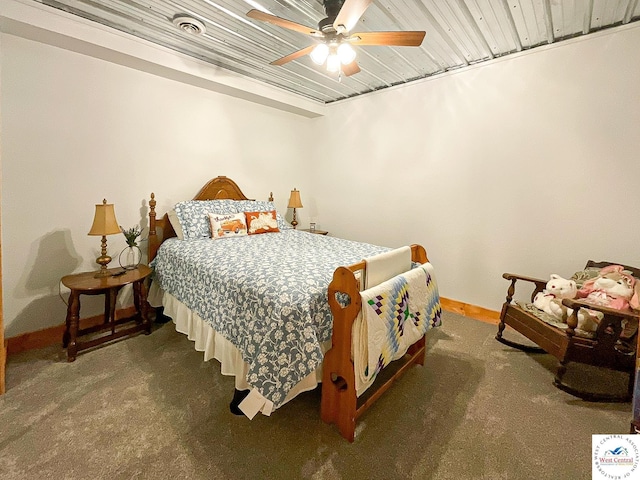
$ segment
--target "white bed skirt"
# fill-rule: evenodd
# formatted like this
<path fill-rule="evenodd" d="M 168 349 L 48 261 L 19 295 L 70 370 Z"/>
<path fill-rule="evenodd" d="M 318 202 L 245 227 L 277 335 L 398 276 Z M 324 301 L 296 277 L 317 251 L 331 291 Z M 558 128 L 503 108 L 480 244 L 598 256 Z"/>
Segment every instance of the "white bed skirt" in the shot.
<path fill-rule="evenodd" d="M 153 307 L 164 307 L 164 314 L 172 319 L 177 331 L 186 335 L 189 340 L 193 341 L 195 350 L 204 353 L 204 362 L 214 358 L 221 364 L 221 374 L 235 377 L 235 388 L 239 390 L 250 390 L 252 399 L 259 398 L 264 399 L 264 404 L 258 409 L 264 414 L 269 415 L 273 409 L 273 404 L 262 396 L 247 383 L 248 364 L 244 361 L 240 352 L 232 343 L 214 330 L 211 326 L 195 313 L 169 293 L 163 291 L 158 287 L 156 282 L 152 282 L 148 297 L 149 304 Z M 289 392 L 285 399 L 285 403 L 296 397 L 300 393 L 315 389 L 322 379 L 322 366 L 304 378 L 295 386 Z M 330 340 L 321 345 L 324 354 L 332 346 Z M 241 404 L 241 408 L 250 419 L 254 416 L 244 410 Z"/>

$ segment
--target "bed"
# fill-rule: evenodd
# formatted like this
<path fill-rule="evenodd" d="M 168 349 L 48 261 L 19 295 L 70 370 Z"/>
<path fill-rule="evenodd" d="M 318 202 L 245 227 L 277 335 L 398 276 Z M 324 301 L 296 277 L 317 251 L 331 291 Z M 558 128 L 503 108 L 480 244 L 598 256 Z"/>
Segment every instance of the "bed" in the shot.
<path fill-rule="evenodd" d="M 402 357 L 403 365 L 396 374 L 359 405 L 352 345 L 352 332 L 361 310 L 361 284 L 366 265 L 363 259 L 393 254 L 388 248 L 295 230 L 282 219 L 273 205 L 272 195 L 267 202 L 247 199 L 235 182 L 226 177 L 216 177 L 205 185 L 191 201 L 179 202 L 174 209 L 158 219 L 156 213 L 156 199 L 152 192 L 149 204 L 149 260 L 155 270 L 149 298 L 153 307 L 163 307 L 163 313 L 172 319 L 178 331 L 187 335 L 204 354 L 205 361 L 215 357 L 220 362 L 222 374 L 235 376 L 236 398 L 241 391 L 239 407 L 249 419 L 259 412 L 268 415 L 302 392 L 314 389 L 322 382 L 321 416 L 324 421 L 336 424 L 344 437 L 353 442 L 356 418 L 410 365 L 423 364 L 425 348 L 424 334 L 409 346 Z M 424 248 L 414 244 L 410 249 L 412 265 L 423 266 L 429 287 L 425 331 L 440 324 L 441 313 L 437 285 Z M 232 216 L 242 215 L 237 211 L 272 214 L 270 226 L 275 230 L 252 235 L 241 235 Z M 223 217 L 230 227 L 223 227 L 213 221 Z M 211 240 L 217 233 L 234 237 Z M 225 217 L 206 216 L 213 209 Z"/>

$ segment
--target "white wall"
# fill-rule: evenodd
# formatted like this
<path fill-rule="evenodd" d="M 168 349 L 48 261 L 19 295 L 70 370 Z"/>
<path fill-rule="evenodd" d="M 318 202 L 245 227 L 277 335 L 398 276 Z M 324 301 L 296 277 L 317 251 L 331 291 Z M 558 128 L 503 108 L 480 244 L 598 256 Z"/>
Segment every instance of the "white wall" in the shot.
<path fill-rule="evenodd" d="M 312 120 L 323 141 L 312 175 L 314 179 L 313 213 L 319 225 L 337 235 L 383 245 L 423 244 L 437 271 L 442 296 L 499 311 L 508 283 L 500 277 L 506 271 L 547 278 L 551 272 L 569 276 L 589 259 L 609 260 L 640 267 L 640 218 L 639 209 L 640 147 L 640 29 L 637 25 L 495 61 L 436 78 L 339 103 L 331 108 L 327 117 Z"/>
<path fill-rule="evenodd" d="M 9 34 L 1 34 L 2 235 L 5 324 L 8 337 L 62 323 L 66 306 L 58 296 L 60 276 L 93 268 L 100 240 L 86 235 L 92 221 L 94 204 L 105 198 L 114 203 L 119 222 L 126 228 L 146 221 L 148 195 L 154 190 L 161 213 L 177 201 L 192 197 L 206 179 L 223 174 L 237 181 L 249 197 L 265 198 L 271 190 L 283 212 L 290 188 L 300 188 L 305 208 L 299 211 L 302 228 L 312 220 L 335 235 L 383 245 L 423 244 L 436 267 L 442 296 L 498 310 L 507 288 L 501 273 L 511 271 L 546 277 L 553 272 L 568 275 L 590 257 L 640 266 L 638 201 L 640 101 L 636 82 L 640 75 L 640 28 L 632 26 L 485 64 L 440 77 L 331 105 L 325 118 L 310 119 Z M 120 235 L 109 237 L 109 252 L 116 255 L 125 245 Z"/>
<path fill-rule="evenodd" d="M 96 269 L 95 259 L 99 254 L 100 238 L 87 236 L 93 218 L 94 206 L 105 198 L 114 205 L 121 226 L 147 225 L 147 201 L 152 190 L 156 195 L 160 213 L 177 201 L 191 198 L 208 179 L 224 174 L 237 181 L 248 197 L 266 199 L 273 190 L 278 207 L 284 212 L 291 188 L 305 189 L 306 169 L 301 159 L 306 158 L 308 119 L 94 58 L 3 33 L 1 57 L 2 212 L 4 304 L 4 318 L 7 337 L 64 323 L 66 307 L 59 295 L 59 279 L 70 272 Z M 98 312 L 103 299 L 83 297 L 82 316 Z M 125 247 L 123 235 L 108 236 L 109 253 L 115 257 Z"/>

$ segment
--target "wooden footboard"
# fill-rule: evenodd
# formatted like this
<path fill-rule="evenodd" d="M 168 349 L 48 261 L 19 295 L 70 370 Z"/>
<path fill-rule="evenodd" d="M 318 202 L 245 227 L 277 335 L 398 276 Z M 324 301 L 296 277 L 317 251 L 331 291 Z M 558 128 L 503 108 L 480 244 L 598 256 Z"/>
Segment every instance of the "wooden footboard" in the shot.
<path fill-rule="evenodd" d="M 384 383 L 377 387 L 374 393 L 368 396 L 366 401 L 359 405 L 356 393 L 354 365 L 352 359 L 352 331 L 353 323 L 361 309 L 361 302 L 359 286 L 355 273 L 365 269 L 365 261 L 346 267 L 340 267 L 334 272 L 333 279 L 328 288 L 328 298 L 333 317 L 332 348 L 325 354 L 323 366 L 321 417 L 324 422 L 336 424 L 342 436 L 350 442 L 354 442 L 356 419 L 383 394 L 400 375 L 412 364 L 424 364 L 425 342 L 424 337 L 410 347 L 407 353 L 405 363 Z M 425 263 L 428 261 L 425 249 L 419 245 L 412 245 L 411 249 L 413 262 Z M 343 306 L 337 299 L 337 294 L 343 294 L 349 297 L 349 305 Z"/>

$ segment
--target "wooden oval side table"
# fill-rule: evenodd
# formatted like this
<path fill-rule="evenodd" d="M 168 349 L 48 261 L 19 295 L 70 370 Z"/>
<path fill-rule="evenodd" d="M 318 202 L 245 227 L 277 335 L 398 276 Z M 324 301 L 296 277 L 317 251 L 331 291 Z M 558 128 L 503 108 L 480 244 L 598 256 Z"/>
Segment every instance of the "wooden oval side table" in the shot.
<path fill-rule="evenodd" d="M 152 271 L 148 266 L 140 264 L 137 268 L 125 271 L 121 268 L 109 269 L 109 276 L 95 278 L 95 271 L 68 275 L 60 280 L 70 291 L 65 330 L 63 336 L 63 347 L 67 348 L 67 360 L 72 363 L 76 358 L 78 352 L 123 337 L 145 330 L 146 334 L 151 333 L 151 322 L 148 316 L 147 294 L 145 281 Z M 103 324 L 79 329 L 80 317 L 80 295 L 105 295 L 104 320 Z M 134 298 L 135 312 L 133 316 L 116 320 L 115 316 L 117 295 L 122 288 L 132 283 Z M 78 337 L 94 333 L 109 331 L 111 333 L 80 342 Z M 119 330 L 115 328 L 122 324 L 134 322 L 137 324 Z"/>

